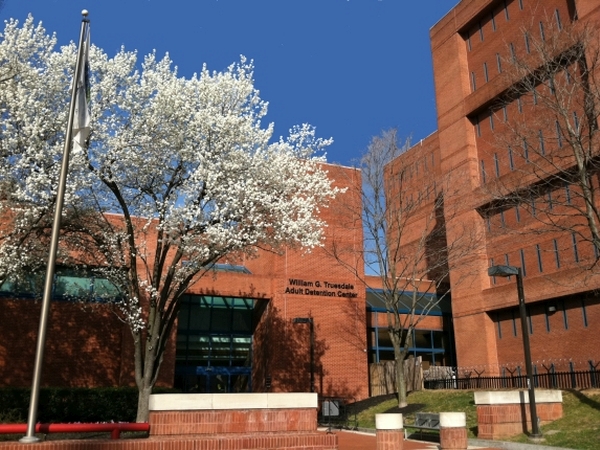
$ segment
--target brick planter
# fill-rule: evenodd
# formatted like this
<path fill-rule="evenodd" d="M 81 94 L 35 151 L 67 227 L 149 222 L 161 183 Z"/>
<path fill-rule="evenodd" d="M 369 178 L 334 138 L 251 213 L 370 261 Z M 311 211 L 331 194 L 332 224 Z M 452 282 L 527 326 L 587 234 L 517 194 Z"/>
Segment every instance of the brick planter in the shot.
<path fill-rule="evenodd" d="M 468 445 L 466 422 L 466 414 L 463 412 L 442 412 L 440 415 L 440 446 L 441 450 L 467 450 Z"/>
<path fill-rule="evenodd" d="M 402 414 L 394 413 L 387 414 L 376 414 L 376 450 L 403 450 L 404 446 L 404 441 L 403 418 Z"/>
<path fill-rule="evenodd" d="M 499 439 L 516 435 L 526 432 L 531 428 L 531 422 L 529 406 L 529 396 L 527 391 L 484 391 L 475 393 L 475 403 L 477 407 L 478 427 L 478 438 L 485 439 Z M 561 418 L 563 414 L 562 401 L 562 392 L 558 390 L 535 390 L 537 416 L 541 422 L 550 422 Z"/>

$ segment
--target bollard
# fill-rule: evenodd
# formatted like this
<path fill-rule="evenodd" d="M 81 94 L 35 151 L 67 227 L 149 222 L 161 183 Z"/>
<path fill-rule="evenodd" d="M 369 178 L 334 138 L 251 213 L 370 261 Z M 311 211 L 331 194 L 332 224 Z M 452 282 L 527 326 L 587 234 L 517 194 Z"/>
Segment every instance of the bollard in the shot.
<path fill-rule="evenodd" d="M 388 414 L 376 414 L 375 420 L 376 424 L 376 446 L 377 450 L 403 450 L 404 440 L 403 419 L 402 414 L 396 413 L 390 413 Z"/>
<path fill-rule="evenodd" d="M 466 413 L 462 412 L 442 412 L 440 415 L 440 446 L 441 450 L 467 450 L 468 445 L 466 422 Z"/>

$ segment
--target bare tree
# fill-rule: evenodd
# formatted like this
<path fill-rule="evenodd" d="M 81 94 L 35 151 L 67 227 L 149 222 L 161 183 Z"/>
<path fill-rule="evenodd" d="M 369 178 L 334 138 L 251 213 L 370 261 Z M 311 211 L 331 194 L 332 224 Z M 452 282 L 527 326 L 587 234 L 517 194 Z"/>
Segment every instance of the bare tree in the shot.
<path fill-rule="evenodd" d="M 439 153 L 420 153 L 420 148 L 411 149 L 408 139 L 403 145 L 398 145 L 397 131 L 393 129 L 373 138 L 359 165 L 363 177 L 361 189 L 363 230 L 365 234 L 363 256 L 366 274 L 377 274 L 376 278 L 362 276 L 361 268 L 345 265 L 379 296 L 387 311 L 387 328 L 394 350 L 399 407 L 407 406 L 407 394 L 403 363 L 409 354 L 413 333 L 421 321 L 436 308 L 450 293 L 450 258 L 456 258 L 472 249 L 475 241 L 469 232 L 459 233 L 459 238 L 450 243 L 446 239 L 446 221 L 445 200 L 456 191 L 447 178 L 436 177 L 431 157 L 438 157 Z M 343 255 L 350 251 L 336 242 L 333 246 L 336 258 L 344 264 Z"/>
<path fill-rule="evenodd" d="M 491 108 L 489 120 L 496 123 L 493 146 L 495 152 L 492 160 L 492 151 L 488 152 L 486 167 L 496 167 L 482 174 L 487 198 L 479 208 L 480 212 L 492 223 L 508 210 L 516 210 L 517 217 L 525 218 L 519 225 L 501 232 L 550 234 L 565 247 L 579 246 L 580 251 L 573 259 L 587 269 L 596 269 L 600 255 L 600 212 L 598 200 L 600 157 L 598 120 L 600 96 L 597 79 L 600 67 L 600 40 L 595 25 L 575 21 L 568 25 L 563 25 L 554 17 L 548 17 L 523 31 L 527 48 L 519 49 L 511 48 L 503 62 L 504 82 L 508 87 Z M 503 227 L 491 227 L 498 231 Z"/>

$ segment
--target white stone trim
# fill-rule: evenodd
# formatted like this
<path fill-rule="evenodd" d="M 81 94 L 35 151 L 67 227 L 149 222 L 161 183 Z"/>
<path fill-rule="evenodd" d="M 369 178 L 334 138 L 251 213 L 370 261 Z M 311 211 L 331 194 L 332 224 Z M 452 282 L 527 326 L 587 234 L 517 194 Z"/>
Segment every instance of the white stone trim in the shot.
<path fill-rule="evenodd" d="M 512 391 L 478 391 L 474 392 L 474 400 L 476 405 L 481 405 L 486 404 L 490 405 L 509 404 L 525 404 L 529 403 L 529 392 L 516 390 Z M 536 403 L 562 403 L 562 391 L 558 390 L 553 390 L 535 389 L 535 397 Z"/>
<path fill-rule="evenodd" d="M 466 427 L 466 412 L 439 412 L 440 419 L 439 423 L 441 428 L 462 428 Z"/>
<path fill-rule="evenodd" d="M 150 411 L 201 410 L 264 409 L 309 408 L 318 408 L 318 398 L 316 393 L 232 393 L 210 394 L 188 393 L 184 394 L 151 394 L 149 405 Z"/>
<path fill-rule="evenodd" d="M 376 430 L 403 430 L 403 418 L 402 414 L 398 413 L 383 413 L 381 414 L 376 414 L 375 418 Z"/>

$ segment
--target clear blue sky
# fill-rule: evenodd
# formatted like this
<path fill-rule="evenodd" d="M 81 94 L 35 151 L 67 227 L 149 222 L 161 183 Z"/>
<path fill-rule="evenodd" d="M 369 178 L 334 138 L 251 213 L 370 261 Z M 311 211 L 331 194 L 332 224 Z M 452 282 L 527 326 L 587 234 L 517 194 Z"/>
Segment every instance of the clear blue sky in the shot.
<path fill-rule="evenodd" d="M 210 70 L 222 70 L 243 55 L 255 61 L 255 85 L 270 105 L 266 121 L 275 123 L 275 136 L 285 135 L 292 125 L 307 122 L 317 127 L 317 134 L 324 138 L 333 137 L 334 143 L 327 152 L 329 161 L 349 165 L 364 151 L 372 136 L 391 127 L 397 127 L 401 136 L 411 136 L 414 143 L 437 129 L 429 37 L 429 29 L 456 4 L 458 0 L 172 0 L 0 0 L 2 22 L 10 17 L 23 21 L 30 12 L 36 22 L 41 21 L 49 33 L 56 32 L 60 45 L 78 39 L 82 9 L 89 9 L 92 43 L 102 48 L 112 57 L 121 46 L 144 55 L 155 49 L 161 58 L 167 51 L 183 76 L 190 76 L 206 62 Z"/>

